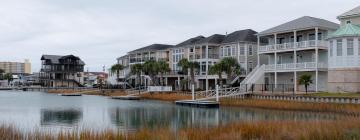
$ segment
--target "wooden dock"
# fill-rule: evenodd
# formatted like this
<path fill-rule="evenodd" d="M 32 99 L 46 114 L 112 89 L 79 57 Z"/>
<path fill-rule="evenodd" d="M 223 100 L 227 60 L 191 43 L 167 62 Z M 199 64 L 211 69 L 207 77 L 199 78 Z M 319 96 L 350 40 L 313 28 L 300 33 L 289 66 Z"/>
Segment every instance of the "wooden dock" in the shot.
<path fill-rule="evenodd" d="M 82 94 L 57 94 L 60 96 L 82 96 Z"/>
<path fill-rule="evenodd" d="M 178 101 L 175 101 L 176 105 L 189 106 L 195 107 L 208 108 L 218 108 L 219 106 L 219 102 L 213 101 L 206 101 L 190 100 L 182 100 Z"/>
<path fill-rule="evenodd" d="M 141 99 L 140 96 L 126 95 L 128 96 L 113 96 L 110 98 L 114 99 L 127 100 L 140 100 Z"/>

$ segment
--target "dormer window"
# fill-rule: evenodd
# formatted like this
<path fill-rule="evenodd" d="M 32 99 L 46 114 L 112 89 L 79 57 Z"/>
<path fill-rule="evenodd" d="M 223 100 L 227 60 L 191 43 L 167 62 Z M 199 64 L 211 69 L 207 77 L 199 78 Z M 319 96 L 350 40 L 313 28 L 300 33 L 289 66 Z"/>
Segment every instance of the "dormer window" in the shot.
<path fill-rule="evenodd" d="M 346 20 L 346 24 L 351 24 L 351 21 L 349 19 L 347 22 Z"/>

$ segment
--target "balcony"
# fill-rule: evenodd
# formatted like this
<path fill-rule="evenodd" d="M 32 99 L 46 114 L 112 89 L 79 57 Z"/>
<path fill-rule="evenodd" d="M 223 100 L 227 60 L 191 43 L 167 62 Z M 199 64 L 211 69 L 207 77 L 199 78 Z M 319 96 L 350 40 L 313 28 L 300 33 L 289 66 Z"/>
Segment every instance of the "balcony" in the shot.
<path fill-rule="evenodd" d="M 192 60 L 206 59 L 206 55 L 205 54 L 199 55 L 201 54 L 194 54 L 196 55 L 192 54 L 189 56 L 191 61 Z M 219 54 L 209 54 L 208 57 L 208 59 L 219 59 Z"/>
<path fill-rule="evenodd" d="M 259 53 L 269 53 L 280 52 L 293 51 L 294 49 L 298 50 L 311 49 L 317 48 L 316 47 L 324 49 L 327 49 L 326 41 L 318 40 L 319 41 L 313 40 L 307 40 L 309 41 L 304 41 L 298 42 L 292 43 L 294 42 L 280 44 L 272 45 L 270 45 L 260 46 L 259 51 Z M 317 42 L 317 46 L 316 44 Z"/>
<path fill-rule="evenodd" d="M 268 72 L 281 72 L 298 71 L 314 71 L 318 68 L 319 69 L 327 69 L 327 64 L 325 63 L 318 63 L 318 67 L 316 69 L 316 63 L 314 62 L 304 62 L 302 63 L 294 63 L 278 64 L 274 65 L 276 64 L 265 65 L 265 71 Z"/>

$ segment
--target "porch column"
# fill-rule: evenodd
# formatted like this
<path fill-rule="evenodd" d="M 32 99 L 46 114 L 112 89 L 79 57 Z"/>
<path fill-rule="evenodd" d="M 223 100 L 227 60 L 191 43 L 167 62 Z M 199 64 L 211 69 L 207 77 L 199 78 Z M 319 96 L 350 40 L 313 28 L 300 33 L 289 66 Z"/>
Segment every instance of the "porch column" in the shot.
<path fill-rule="evenodd" d="M 274 34 L 274 42 L 275 54 L 274 52 L 275 56 L 274 54 L 275 58 L 274 59 L 275 63 L 274 61 L 275 66 L 274 70 L 275 68 L 275 79 L 274 84 L 275 82 L 275 88 L 277 88 L 277 51 L 276 53 L 277 47 L 276 49 L 277 45 L 277 34 Z"/>
<path fill-rule="evenodd" d="M 245 48 L 244 49 L 245 53 L 244 51 L 245 57 L 245 68 L 246 70 L 245 71 L 247 76 L 248 72 L 248 49 L 249 45 L 244 45 Z"/>
<path fill-rule="evenodd" d="M 257 54 L 257 66 L 260 67 L 260 57 L 259 53 L 260 45 L 260 37 L 258 34 L 257 39 L 257 52 L 256 50 Z"/>
<path fill-rule="evenodd" d="M 165 85 L 168 86 L 168 77 L 165 77 Z"/>
<path fill-rule="evenodd" d="M 208 64 L 209 54 L 208 45 L 207 43 L 205 53 L 206 57 L 205 55 L 206 60 L 205 58 L 206 62 L 206 92 L 208 92 L 209 86 L 208 76 L 209 62 Z"/>
<path fill-rule="evenodd" d="M 297 89 L 297 74 L 296 69 L 297 71 L 296 67 L 297 61 L 297 53 L 296 48 L 297 36 L 297 32 L 295 29 L 294 34 L 294 44 L 293 42 L 294 48 L 294 54 L 293 59 L 294 57 L 293 61 L 295 70 L 294 68 L 294 92 L 296 95 Z"/>
<path fill-rule="evenodd" d="M 177 85 L 178 85 L 178 89 L 182 89 L 180 87 L 180 76 L 178 76 L 178 80 Z"/>
<path fill-rule="evenodd" d="M 318 92 L 318 62 L 319 64 L 318 60 L 318 56 L 319 58 L 318 53 L 318 29 L 316 26 L 315 31 L 315 61 L 316 75 L 315 73 L 316 77 L 315 75 L 316 80 L 315 85 L 315 91 Z"/>

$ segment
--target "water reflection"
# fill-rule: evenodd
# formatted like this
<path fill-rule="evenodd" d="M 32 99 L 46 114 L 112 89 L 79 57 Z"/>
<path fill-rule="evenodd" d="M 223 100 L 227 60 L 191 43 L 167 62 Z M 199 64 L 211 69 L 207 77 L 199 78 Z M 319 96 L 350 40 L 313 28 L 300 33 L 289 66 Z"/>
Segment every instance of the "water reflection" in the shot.
<path fill-rule="evenodd" d="M 39 123 L 43 126 L 76 126 L 81 120 L 83 115 L 81 110 L 79 109 L 67 109 L 63 110 L 59 109 L 60 110 L 54 109 L 55 110 L 49 109 L 41 109 L 41 123 Z"/>
<path fill-rule="evenodd" d="M 133 108 L 129 109 L 119 108 L 113 108 L 109 109 L 109 116 L 112 123 L 121 129 L 137 129 L 145 126 L 151 128 L 160 126 L 164 126 L 174 128 L 197 127 L 201 127 L 205 128 L 217 126 L 221 124 L 225 124 L 233 122 L 248 121 L 275 120 L 330 120 L 337 119 L 342 116 L 334 114 L 324 113 L 306 112 L 284 111 L 265 110 L 261 109 L 245 108 L 237 108 L 225 107 L 218 109 L 209 109 L 199 108 L 183 107 L 176 106 L 172 107 L 159 109 L 155 108 Z"/>

